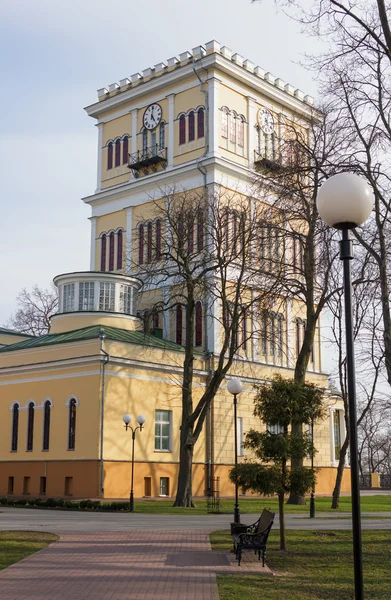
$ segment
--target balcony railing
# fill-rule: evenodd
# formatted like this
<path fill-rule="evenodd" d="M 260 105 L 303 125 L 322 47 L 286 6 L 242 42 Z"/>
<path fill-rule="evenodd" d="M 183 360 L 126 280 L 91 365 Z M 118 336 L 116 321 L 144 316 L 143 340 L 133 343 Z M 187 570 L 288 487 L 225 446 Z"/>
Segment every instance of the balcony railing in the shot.
<path fill-rule="evenodd" d="M 281 159 L 274 157 L 268 157 L 263 153 L 261 153 L 254 149 L 254 165 L 268 169 L 268 170 L 277 171 L 283 168 L 281 161 Z"/>
<path fill-rule="evenodd" d="M 157 165 L 161 163 L 163 167 L 166 167 L 167 161 L 167 148 L 162 148 L 157 144 L 153 146 L 134 153 L 129 155 L 128 160 L 128 167 L 132 170 L 133 174 L 136 178 L 139 177 L 139 171 L 143 170 L 146 175 L 151 167 L 153 172 L 157 172 Z"/>

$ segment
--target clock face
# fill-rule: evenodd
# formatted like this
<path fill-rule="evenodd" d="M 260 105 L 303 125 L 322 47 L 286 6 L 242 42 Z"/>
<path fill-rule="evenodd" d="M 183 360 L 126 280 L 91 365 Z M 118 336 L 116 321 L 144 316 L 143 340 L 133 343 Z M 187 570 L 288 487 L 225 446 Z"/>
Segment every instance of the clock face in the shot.
<path fill-rule="evenodd" d="M 143 118 L 143 124 L 146 129 L 151 130 L 157 127 L 157 126 L 161 120 L 162 116 L 162 109 L 160 105 L 155 103 L 147 107 L 144 113 Z"/>
<path fill-rule="evenodd" d="M 269 134 L 273 133 L 274 131 L 274 120 L 273 116 L 271 112 L 265 108 L 263 108 L 259 110 L 258 115 L 258 121 L 259 125 L 264 132 L 264 133 Z"/>

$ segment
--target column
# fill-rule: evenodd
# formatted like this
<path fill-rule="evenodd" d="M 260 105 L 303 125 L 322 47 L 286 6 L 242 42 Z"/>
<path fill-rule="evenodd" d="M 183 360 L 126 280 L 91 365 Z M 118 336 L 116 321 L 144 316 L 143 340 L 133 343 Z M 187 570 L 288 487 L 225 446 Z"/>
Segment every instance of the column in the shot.
<path fill-rule="evenodd" d="M 252 359 L 255 361 L 259 361 L 259 313 L 258 306 L 254 300 L 256 296 L 256 292 L 252 290 L 252 301 L 251 320 L 251 324 L 252 332 L 251 330 L 252 352 Z"/>
<path fill-rule="evenodd" d="M 277 160 L 280 160 L 282 165 L 284 162 L 283 157 L 282 155 L 284 151 L 284 141 L 285 132 L 284 119 L 284 115 L 281 113 L 279 113 L 278 118 L 278 153 Z"/>
<path fill-rule="evenodd" d="M 170 94 L 168 97 L 168 101 L 169 105 L 168 110 L 168 135 L 167 158 L 167 168 L 172 168 L 174 164 L 174 117 L 175 119 L 174 110 L 174 102 L 175 94 Z"/>
<path fill-rule="evenodd" d="M 125 269 L 126 274 L 131 274 L 132 270 L 132 232 L 133 226 L 132 228 L 133 207 L 126 208 L 126 265 Z"/>
<path fill-rule="evenodd" d="M 132 121 L 132 150 L 131 149 L 132 154 L 136 153 L 137 151 L 137 136 L 138 130 L 137 132 L 138 126 L 137 121 L 138 109 L 135 109 L 131 111 Z"/>
<path fill-rule="evenodd" d="M 170 321 L 171 312 L 168 308 L 170 304 L 170 286 L 166 286 L 162 288 L 163 296 L 163 302 L 165 309 L 163 313 L 163 338 L 167 340 L 171 340 Z"/>
<path fill-rule="evenodd" d="M 209 104 L 208 111 L 208 125 L 209 147 L 209 156 L 218 156 L 219 138 L 220 133 L 219 120 L 219 105 L 218 94 L 220 81 L 214 77 L 208 80 L 208 100 Z"/>
<path fill-rule="evenodd" d="M 292 319 L 292 300 L 286 300 L 286 319 L 287 337 L 286 335 L 287 347 L 286 349 L 287 353 L 287 365 L 290 369 L 294 367 L 294 358 L 293 360 L 295 349 L 295 345 Z"/>
<path fill-rule="evenodd" d="M 205 306 L 206 316 L 205 320 L 206 326 L 206 350 L 212 353 L 216 353 L 220 352 L 221 344 L 221 304 L 218 299 L 213 293 L 209 292 L 206 299 Z"/>
<path fill-rule="evenodd" d="M 97 270 L 96 263 L 96 225 L 97 217 L 93 217 L 95 216 L 89 218 L 91 224 L 91 228 L 90 251 L 90 271 L 94 271 Z"/>
<path fill-rule="evenodd" d="M 335 446 L 334 425 L 334 414 L 335 408 L 331 408 L 329 409 L 330 413 L 330 460 L 333 466 L 335 463 Z"/>
<path fill-rule="evenodd" d="M 256 123 L 255 106 L 255 98 L 248 96 L 247 99 L 248 124 L 247 147 L 248 159 L 249 163 L 248 165 L 250 168 L 253 164 L 255 145 L 255 127 Z"/>
<path fill-rule="evenodd" d="M 97 187 L 96 192 L 99 192 L 101 190 L 102 176 L 102 159 L 103 147 L 102 149 L 103 141 L 103 129 L 104 123 L 99 123 L 96 125 L 98 129 L 98 142 L 97 165 Z"/>

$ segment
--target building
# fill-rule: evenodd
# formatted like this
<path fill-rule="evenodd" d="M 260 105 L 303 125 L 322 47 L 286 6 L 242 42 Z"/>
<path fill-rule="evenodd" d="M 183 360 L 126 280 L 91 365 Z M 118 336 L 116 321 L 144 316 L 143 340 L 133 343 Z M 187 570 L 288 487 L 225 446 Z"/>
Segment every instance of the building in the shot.
<path fill-rule="evenodd" d="M 203 193 L 214 185 L 236 197 L 246 196 L 257 165 L 264 167 L 278 162 L 286 121 L 297 119 L 303 129 L 313 114 L 312 98 L 213 41 L 97 91 L 99 100 L 85 110 L 96 122 L 98 130 L 97 188 L 94 194 L 82 200 L 91 206 L 91 271 L 62 274 L 53 279 L 59 291 L 59 311 L 52 319 L 50 334 L 34 338 L 0 330 L 1 433 L 0 438 L 0 494 L 119 498 L 129 496 L 131 437 L 123 428 L 122 414 L 146 416 L 145 428 L 137 434 L 135 496 L 173 496 L 178 470 L 181 379 L 185 330 L 180 310 L 153 312 L 156 304 L 169 302 L 176 282 L 142 284 L 144 264 L 153 264 L 152 254 L 160 249 L 161 239 L 167 232 L 166 224 L 156 211 L 169 188 Z M 259 424 L 253 416 L 254 383 L 270 378 L 275 371 L 292 377 L 295 354 L 303 333 L 303 307 L 284 297 L 278 309 L 266 314 L 265 329 L 273 328 L 273 342 L 254 336 L 235 361 L 230 374 L 241 376 L 245 384 L 238 408 L 239 453 L 244 459 L 241 441 L 246 430 Z M 234 461 L 232 398 L 223 384 L 213 403 L 194 455 L 194 495 L 204 495 L 212 477 L 220 477 L 221 495 L 234 494 L 227 474 Z M 307 378 L 324 388 L 328 414 L 315 428 L 316 464 L 319 469 L 317 492 L 332 492 L 339 449 L 344 433 L 343 402 L 327 389 L 327 375 L 322 372 L 321 347 L 318 331 Z M 199 297 L 196 328 L 195 391 L 200 393 L 221 342 L 220 305 Z M 202 226 L 195 226 L 191 244 L 201 253 L 203 249 Z M 294 263 L 301 260 L 294 246 L 286 251 Z M 348 489 L 348 479 L 344 478 L 343 489 Z"/>

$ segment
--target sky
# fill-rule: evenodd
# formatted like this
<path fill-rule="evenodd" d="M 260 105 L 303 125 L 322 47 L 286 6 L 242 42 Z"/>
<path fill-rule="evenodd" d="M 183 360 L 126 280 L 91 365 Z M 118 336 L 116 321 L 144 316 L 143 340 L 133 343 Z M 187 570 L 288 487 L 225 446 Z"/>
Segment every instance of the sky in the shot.
<path fill-rule="evenodd" d="M 91 210 L 80 199 L 95 192 L 96 183 L 97 128 L 82 108 L 97 101 L 96 90 L 214 39 L 310 95 L 316 96 L 316 83 L 309 72 L 300 64 L 305 53 L 314 50 L 315 41 L 302 33 L 298 24 L 276 9 L 274 0 L 252 3 L 248 0 L 173 0 L 140 2 L 133 0 L 66 0 L 14 0 L 0 3 L 0 66 L 2 90 L 0 97 L 0 196 L 1 208 L 0 263 L 1 281 L 0 326 L 4 325 L 15 308 L 16 298 L 21 289 L 34 286 L 48 287 L 54 276 L 61 273 L 89 269 L 90 228 L 88 219 Z"/>

